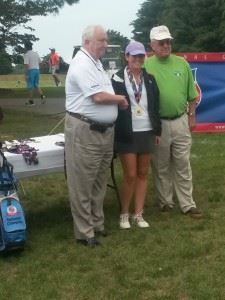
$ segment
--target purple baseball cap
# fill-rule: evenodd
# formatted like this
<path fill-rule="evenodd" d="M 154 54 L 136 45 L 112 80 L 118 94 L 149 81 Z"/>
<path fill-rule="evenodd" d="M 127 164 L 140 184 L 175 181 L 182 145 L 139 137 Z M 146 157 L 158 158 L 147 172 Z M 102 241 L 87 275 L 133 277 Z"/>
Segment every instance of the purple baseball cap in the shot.
<path fill-rule="evenodd" d="M 145 55 L 146 53 L 144 45 L 142 43 L 135 41 L 131 41 L 127 46 L 125 50 L 125 54 L 136 55 L 140 54 Z"/>

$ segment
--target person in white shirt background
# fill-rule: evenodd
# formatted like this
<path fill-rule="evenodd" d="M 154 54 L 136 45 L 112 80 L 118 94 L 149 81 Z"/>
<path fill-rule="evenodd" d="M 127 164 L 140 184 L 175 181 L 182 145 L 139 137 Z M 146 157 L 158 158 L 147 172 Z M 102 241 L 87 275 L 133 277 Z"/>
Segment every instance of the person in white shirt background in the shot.
<path fill-rule="evenodd" d="M 24 44 L 26 52 L 24 55 L 24 69 L 25 79 L 27 84 L 29 100 L 24 104 L 31 106 L 35 105 L 33 98 L 34 94 L 34 90 L 35 91 L 40 95 L 42 104 L 46 103 L 45 102 L 45 98 L 46 98 L 42 91 L 39 87 L 39 79 L 40 75 L 39 66 L 41 62 L 41 60 L 37 52 L 33 51 L 32 48 L 32 44 L 29 40 Z"/>

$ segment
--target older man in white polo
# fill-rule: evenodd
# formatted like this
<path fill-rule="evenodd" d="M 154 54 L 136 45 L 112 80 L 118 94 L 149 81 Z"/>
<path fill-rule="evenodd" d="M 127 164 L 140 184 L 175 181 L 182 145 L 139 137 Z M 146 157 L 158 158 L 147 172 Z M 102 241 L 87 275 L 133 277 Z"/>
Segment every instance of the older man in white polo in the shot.
<path fill-rule="evenodd" d="M 66 80 L 66 111 L 67 111 L 65 123 L 65 145 L 67 176 L 69 194 L 74 225 L 75 236 L 77 243 L 92 247 L 100 245 L 97 235 L 105 236 L 104 223 L 103 202 L 106 190 L 107 182 L 107 174 L 113 154 L 114 126 L 118 111 L 118 105 L 126 110 L 128 104 L 126 98 L 120 95 L 115 95 L 110 81 L 99 59 L 103 56 L 107 47 L 107 35 L 105 30 L 100 25 L 96 26 L 88 26 L 84 31 L 82 37 L 82 47 L 73 59 L 68 72 Z"/>

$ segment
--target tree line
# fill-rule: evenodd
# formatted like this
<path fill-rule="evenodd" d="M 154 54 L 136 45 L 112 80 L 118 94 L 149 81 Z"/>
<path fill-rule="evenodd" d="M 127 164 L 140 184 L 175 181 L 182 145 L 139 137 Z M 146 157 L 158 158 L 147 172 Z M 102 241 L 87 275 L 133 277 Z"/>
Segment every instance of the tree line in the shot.
<path fill-rule="evenodd" d="M 164 0 L 146 0 L 141 4 L 137 14 L 137 18 L 130 23 L 133 27 L 132 34 L 132 38 L 144 43 L 147 47 L 149 44 L 149 32 L 152 27 L 162 24 L 168 26 L 174 38 L 173 49 L 180 52 L 225 52 L 225 0 Z M 46 16 L 52 13 L 56 13 L 63 7 L 65 3 L 72 5 L 80 1 L 78 0 L 60 0 L 50 1 L 36 0 L 32 1 L 18 0 L 0 0 L 0 73 L 10 73 L 12 70 L 12 63 L 22 63 L 22 57 L 24 41 L 29 40 L 33 42 L 38 40 L 33 31 L 33 29 L 27 26 L 27 22 L 34 16 L 42 15 Z M 108 32 L 110 44 L 120 44 L 123 50 L 130 39 L 122 35 L 118 31 L 110 30 Z M 18 32 L 18 27 L 26 29 L 24 35 Z"/>
<path fill-rule="evenodd" d="M 73 4 L 79 2 L 79 0 L 34 0 L 0 0 L 0 74 L 6 74 L 12 72 L 12 63 L 17 64 L 23 61 L 21 54 L 24 53 L 24 42 L 29 41 L 34 42 L 39 39 L 33 34 L 34 30 L 30 27 L 26 24 L 35 16 L 46 16 L 54 13 L 58 13 L 61 8 L 66 4 L 72 5 Z M 17 29 L 23 29 L 25 33 L 21 33 L 21 30 Z"/>
<path fill-rule="evenodd" d="M 173 47 L 175 51 L 184 52 L 221 52 L 225 51 L 225 0 L 187 0 L 147 0 L 141 4 L 141 8 L 137 11 L 137 19 L 132 22 L 131 24 L 134 28 L 132 32 L 134 38 L 146 44 L 149 40 L 149 34 L 150 28 L 159 25 L 164 25 L 168 26 L 174 38 Z"/>

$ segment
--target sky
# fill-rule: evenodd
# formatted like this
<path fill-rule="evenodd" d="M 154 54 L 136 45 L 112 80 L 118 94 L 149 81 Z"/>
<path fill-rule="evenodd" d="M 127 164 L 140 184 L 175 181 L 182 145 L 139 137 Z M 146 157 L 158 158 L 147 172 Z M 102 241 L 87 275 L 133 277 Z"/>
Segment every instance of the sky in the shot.
<path fill-rule="evenodd" d="M 96 24 L 100 24 L 107 30 L 109 29 L 118 31 L 123 35 L 131 39 L 133 27 L 129 24 L 137 18 L 137 13 L 144 0 L 80 0 L 79 4 L 74 4 L 73 6 L 65 5 L 57 15 L 51 15 L 44 17 L 35 17 L 27 24 L 35 29 L 34 33 L 40 40 L 34 43 L 33 49 L 37 51 L 41 57 L 49 53 L 49 48 L 55 47 L 58 53 L 62 56 L 65 61 L 69 63 L 71 59 L 74 45 L 81 45 L 81 36 L 84 28 L 89 25 Z"/>

